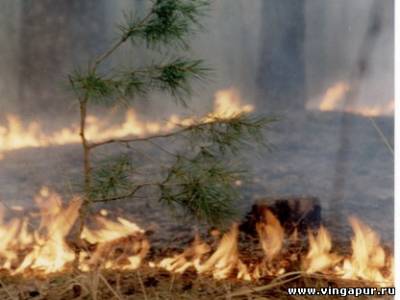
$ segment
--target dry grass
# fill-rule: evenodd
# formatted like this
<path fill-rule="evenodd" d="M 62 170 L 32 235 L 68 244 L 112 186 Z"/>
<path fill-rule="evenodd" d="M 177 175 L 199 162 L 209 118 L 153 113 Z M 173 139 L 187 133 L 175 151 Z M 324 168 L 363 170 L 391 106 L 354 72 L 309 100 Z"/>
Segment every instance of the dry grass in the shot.
<path fill-rule="evenodd" d="M 217 281 L 209 277 L 199 276 L 190 272 L 179 276 L 170 274 L 162 271 L 149 268 L 143 268 L 139 271 L 123 272 L 109 271 L 74 274 L 70 273 L 55 274 L 44 278 L 27 278 L 10 276 L 3 274 L 0 280 L 0 300 L 44 299 L 48 300 L 79 299 L 108 300 L 112 299 L 123 300 L 133 299 L 138 300 L 144 300 L 157 299 L 162 300 L 215 299 L 244 299 L 248 300 L 275 299 L 290 300 L 288 299 L 304 300 L 321 298 L 314 296 L 290 296 L 287 292 L 287 287 L 353 287 L 368 286 L 368 284 L 360 282 L 341 280 L 320 275 L 309 276 L 298 272 L 287 273 L 278 277 L 265 279 L 251 283 L 232 279 Z M 325 296 L 331 299 L 344 299 L 339 296 Z M 380 296 L 379 299 L 392 299 L 392 297 L 384 297 Z M 362 296 L 354 299 L 363 299 Z M 375 297 L 368 297 L 369 300 Z"/>

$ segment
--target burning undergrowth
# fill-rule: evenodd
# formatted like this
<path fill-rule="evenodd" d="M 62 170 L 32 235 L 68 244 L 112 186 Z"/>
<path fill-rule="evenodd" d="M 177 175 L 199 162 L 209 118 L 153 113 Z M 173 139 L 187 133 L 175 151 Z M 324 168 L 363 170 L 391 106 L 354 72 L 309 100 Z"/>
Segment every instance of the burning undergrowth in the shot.
<path fill-rule="evenodd" d="M 355 217 L 350 217 L 349 221 L 354 233 L 349 249 L 349 254 L 340 253 L 333 245 L 329 230 L 322 226 L 317 230 L 309 230 L 304 237 L 295 229 L 289 236 L 278 219 L 269 209 L 263 210 L 260 220 L 256 225 L 257 238 L 249 237 L 239 231 L 239 226 L 235 224 L 226 232 L 213 239 L 205 241 L 198 234 L 186 249 L 164 256 L 148 254 L 151 246 L 145 231 L 133 222 L 121 216 L 115 219 L 109 217 L 107 211 L 103 210 L 93 217 L 93 222 L 82 230 L 80 243 L 71 238 L 81 202 L 78 198 L 73 200 L 67 205 L 63 205 L 59 195 L 44 188 L 34 199 L 38 207 L 38 212 L 20 212 L 21 216 L 8 220 L 4 220 L 5 207 L 1 209 L 0 234 L 2 238 L 0 249 L 0 266 L 3 275 L 26 278 L 46 278 L 62 274 L 91 273 L 102 270 L 117 271 L 122 273 L 131 271 L 167 274 L 171 276 L 187 276 L 239 282 L 265 282 L 272 279 L 293 274 L 302 274 L 306 276 L 322 276 L 326 278 L 344 281 L 355 280 L 378 286 L 393 286 L 393 258 L 380 244 L 379 236 L 367 225 Z"/>
<path fill-rule="evenodd" d="M 353 230 L 353 237 L 344 248 L 338 247 L 327 228 L 315 224 L 310 220 L 295 227 L 288 227 L 279 211 L 267 208 L 257 210 L 255 219 L 246 229 L 254 234 L 244 234 L 243 225 L 234 224 L 224 233 L 214 232 L 213 236 L 202 234 L 194 234 L 193 241 L 184 248 L 176 247 L 156 249 L 164 246 L 153 244 L 145 227 L 141 228 L 126 215 L 111 216 L 105 209 L 93 216 L 83 229 L 79 241 L 75 239 L 81 198 L 72 199 L 66 206 L 59 195 L 44 187 L 34 199 L 39 210 L 33 212 L 17 209 L 16 218 L 8 219 L 8 207 L 0 208 L 0 263 L 1 285 L 7 298 L 15 298 L 17 294 L 23 299 L 45 296 L 51 299 L 68 299 L 92 294 L 99 293 L 104 297 L 122 298 L 126 297 L 151 299 L 145 295 L 152 289 L 168 291 L 168 296 L 159 298 L 180 299 L 182 293 L 195 292 L 192 298 L 213 298 L 217 295 L 246 296 L 268 290 L 275 296 L 280 287 L 289 285 L 306 286 L 324 285 L 353 286 L 392 286 L 394 280 L 393 259 L 389 251 L 382 246 L 378 235 L 367 225 L 355 217 L 349 217 L 349 224 Z M 67 129 L 49 136 L 42 133 L 39 126 L 27 130 L 14 120 L 8 127 L 0 128 L 0 150 L 5 152 L 15 149 L 29 147 L 39 147 L 77 142 L 76 129 Z M 143 135 L 173 130 L 175 122 L 192 122 L 192 119 L 171 119 L 166 127 L 155 124 L 136 122 L 132 112 L 128 112 L 125 124 L 110 127 L 108 131 L 103 130 L 107 126 L 94 119 L 89 122 L 90 133 L 101 140 L 112 136 Z M 242 106 L 231 89 L 217 94 L 213 113 L 218 115 L 253 110 L 251 106 Z M 171 291 L 180 291 L 176 295 Z"/>

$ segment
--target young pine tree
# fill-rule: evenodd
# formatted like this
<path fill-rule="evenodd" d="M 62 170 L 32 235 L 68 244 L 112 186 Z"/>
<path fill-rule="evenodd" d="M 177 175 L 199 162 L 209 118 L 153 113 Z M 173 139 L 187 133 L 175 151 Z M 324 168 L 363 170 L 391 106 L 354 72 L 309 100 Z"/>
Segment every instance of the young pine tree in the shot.
<path fill-rule="evenodd" d="M 142 190 L 150 188 L 155 190 L 159 201 L 208 223 L 219 224 L 234 214 L 233 204 L 239 196 L 234 183 L 242 173 L 229 166 L 225 158 L 239 150 L 245 144 L 263 142 L 263 130 L 273 119 L 240 113 L 226 117 L 211 114 L 205 118 L 194 119 L 190 124 L 177 124 L 170 132 L 142 137 L 129 137 L 122 139 L 113 139 L 97 142 L 88 140 L 86 130 L 88 109 L 93 105 L 131 103 L 151 92 L 158 91 L 168 93 L 178 100 L 177 103 L 185 106 L 192 92 L 191 85 L 193 81 L 207 78 L 209 69 L 205 67 L 202 60 L 186 57 L 171 57 L 167 54 L 171 48 L 185 49 L 189 47 L 188 38 L 201 28 L 200 20 L 206 13 L 209 8 L 209 0 L 154 0 L 146 15 L 140 18 L 130 17 L 120 27 L 120 35 L 117 40 L 109 49 L 92 60 L 85 71 L 70 74 L 70 83 L 77 96 L 80 110 L 80 133 L 83 150 L 84 200 L 80 213 L 81 229 L 90 204 L 98 202 L 107 202 L 126 198 L 135 199 Z M 105 145 L 126 144 L 131 151 L 135 151 L 139 142 L 144 143 L 161 151 L 169 159 L 155 167 L 154 178 L 144 180 L 135 175 L 137 168 L 126 154 L 109 159 L 106 164 L 92 165 L 93 151 Z M 146 45 L 148 51 L 156 51 L 164 57 L 160 63 L 155 63 L 135 69 L 119 69 L 107 62 L 117 49 L 129 43 Z M 179 150 L 170 152 L 159 141 L 178 137 L 180 144 Z M 104 72 L 104 66 L 107 61 L 106 67 L 112 71 Z M 149 158 L 152 164 L 157 157 Z M 151 150 L 146 156 L 151 156 Z"/>

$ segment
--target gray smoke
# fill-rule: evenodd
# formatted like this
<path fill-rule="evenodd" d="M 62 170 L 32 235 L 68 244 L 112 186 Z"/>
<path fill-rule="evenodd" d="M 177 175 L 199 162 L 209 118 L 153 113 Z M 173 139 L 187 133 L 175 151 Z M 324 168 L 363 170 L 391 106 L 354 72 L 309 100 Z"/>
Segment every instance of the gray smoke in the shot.
<path fill-rule="evenodd" d="M 371 8 L 375 1 L 385 1 L 384 11 L 382 11 L 383 25 L 370 63 L 371 69 L 363 85 L 357 102 L 361 104 L 384 104 L 394 98 L 393 87 L 394 70 L 393 66 L 394 52 L 394 31 L 393 0 L 337 0 L 333 1 L 315 0 L 306 0 L 304 5 L 305 35 L 304 43 L 305 51 L 305 77 L 307 97 L 311 99 L 321 94 L 328 87 L 338 80 L 346 81 L 357 59 L 364 34 L 368 25 Z M 264 16 L 262 12 L 263 0 L 248 0 L 244 1 L 216 0 L 212 5 L 210 15 L 206 20 L 205 32 L 196 37 L 193 42 L 193 53 L 205 59 L 215 70 L 215 76 L 207 89 L 202 88 L 198 98 L 210 99 L 216 90 L 233 86 L 238 87 L 249 102 L 256 102 L 257 78 L 260 68 L 260 53 L 265 32 L 260 29 Z M 0 98 L 0 108 L 4 111 L 13 111 L 19 103 L 18 99 L 21 87 L 20 64 L 24 51 L 21 39 L 21 14 L 26 12 L 22 9 L 23 1 L 5 0 L 0 3 Z M 105 13 L 103 18 L 104 38 L 101 42 L 112 41 L 116 33 L 115 24 L 122 20 L 122 11 L 126 12 L 132 10 L 142 11 L 149 5 L 149 1 L 139 0 L 118 0 L 103 2 Z M 120 52 L 118 63 L 122 60 L 135 64 L 139 57 L 145 55 L 148 60 L 152 58 L 143 49 L 131 54 L 126 50 Z M 71 57 L 82 57 L 85 49 L 72 48 Z M 78 61 L 82 64 L 82 59 L 73 59 L 71 64 L 66 56 L 66 70 Z M 35 43 L 45 44 L 58 42 L 44 40 L 35 36 Z M 69 22 L 77 22 L 76 16 L 71 15 Z M 76 31 L 84 31 L 86 28 L 72 27 Z M 69 43 L 83 43 L 78 40 L 74 40 Z M 270 28 L 279 32 L 280 27 Z M 98 50 L 103 49 L 104 45 L 99 45 Z M 46 18 L 37 22 L 46 22 Z M 269 47 L 274 47 L 274 40 Z M 45 30 L 53 30 L 50 26 Z M 27 59 L 35 60 L 35 56 Z M 86 11 L 79 11 L 84 15 Z M 36 100 L 32 100 L 33 106 Z"/>

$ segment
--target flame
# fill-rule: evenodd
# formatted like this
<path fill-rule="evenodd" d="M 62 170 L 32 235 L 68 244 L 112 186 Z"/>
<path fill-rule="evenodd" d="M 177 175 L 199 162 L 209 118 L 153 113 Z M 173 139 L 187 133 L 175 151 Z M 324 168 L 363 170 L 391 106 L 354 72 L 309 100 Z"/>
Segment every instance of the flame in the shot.
<path fill-rule="evenodd" d="M 246 266 L 239 258 L 239 254 L 237 241 L 238 235 L 238 227 L 235 223 L 232 227 L 230 231 L 223 236 L 216 250 L 208 258 L 203 261 L 203 257 L 210 252 L 211 247 L 205 243 L 197 236 L 191 247 L 190 247 L 180 254 L 170 258 L 165 258 L 159 263 L 156 266 L 160 267 L 175 273 L 184 273 L 188 268 L 192 267 L 200 274 L 211 274 L 216 279 L 224 279 L 230 276 L 235 270 L 237 279 L 250 280 L 251 278 Z"/>
<path fill-rule="evenodd" d="M 342 101 L 344 100 L 344 96 L 349 92 L 350 88 L 350 87 L 347 83 L 343 82 L 338 82 L 331 87 L 327 89 L 320 104 L 319 105 L 319 109 L 322 111 L 331 111 L 336 109 L 342 105 Z"/>
<path fill-rule="evenodd" d="M 95 219 L 96 223 L 100 226 L 100 229 L 94 230 L 84 227 L 81 237 L 89 242 L 93 244 L 99 243 L 103 243 L 111 241 L 131 234 L 138 233 L 144 234 L 144 231 L 140 227 L 133 223 L 121 217 L 117 218 L 117 222 L 111 221 L 101 216 L 97 216 Z"/>
<path fill-rule="evenodd" d="M 92 244 L 98 245 L 94 253 L 88 253 L 82 252 L 80 259 L 80 268 L 83 270 L 89 270 L 95 267 L 102 267 L 108 269 L 113 269 L 117 268 L 129 270 L 137 269 L 141 264 L 149 249 L 149 243 L 144 237 L 144 231 L 138 225 L 120 217 L 115 221 L 109 220 L 102 216 L 97 216 L 95 220 L 99 229 L 91 229 L 84 227 L 81 238 Z M 100 213 L 105 214 L 104 211 Z"/>
<path fill-rule="evenodd" d="M 275 256 L 281 251 L 283 243 L 284 237 L 284 231 L 278 219 L 274 216 L 272 212 L 268 210 L 264 210 L 264 217 L 265 221 L 257 224 L 256 228 L 259 235 L 260 241 L 265 254 L 268 261 L 272 261 Z"/>
<path fill-rule="evenodd" d="M 223 90 L 218 91 L 215 96 L 214 108 L 214 112 L 211 114 L 218 116 L 222 118 L 229 118 L 236 115 L 240 113 L 247 113 L 253 111 L 254 107 L 251 105 L 244 105 L 243 107 L 242 102 L 240 94 L 237 89 L 233 88 L 229 89 Z"/>
<path fill-rule="evenodd" d="M 241 279 L 250 280 L 250 276 L 247 271 L 246 267 L 239 258 L 239 254 L 237 241 L 238 235 L 238 227 L 235 223 L 232 227 L 230 231 L 223 236 L 215 252 L 211 255 L 209 259 L 199 266 L 198 269 L 199 273 L 211 273 L 215 279 L 223 279 L 228 277 L 235 269 L 238 270 L 237 278 Z"/>
<path fill-rule="evenodd" d="M 33 235 L 34 241 L 32 245 L 32 249 L 25 257 L 14 273 L 20 273 L 28 270 L 37 270 L 46 274 L 61 271 L 65 265 L 73 261 L 75 257 L 74 252 L 70 249 L 66 243 L 66 237 L 74 224 L 79 212 L 81 201 L 74 198 L 66 208 L 63 207 L 59 196 L 54 193 L 50 193 L 47 188 L 42 188 L 39 195 L 35 197 L 35 201 L 39 208 L 41 218 L 39 228 Z"/>
<path fill-rule="evenodd" d="M 157 266 L 172 272 L 180 274 L 185 272 L 187 269 L 192 267 L 198 270 L 200 265 L 201 258 L 211 250 L 209 245 L 203 242 L 197 234 L 193 243 L 193 244 L 182 253 L 173 257 L 168 258 L 164 258 Z"/>
<path fill-rule="evenodd" d="M 326 270 L 338 263 L 340 260 L 339 256 L 331 252 L 332 246 L 331 237 L 328 231 L 321 225 L 315 237 L 310 231 L 308 234 L 309 246 L 309 250 L 305 258 L 305 262 L 304 262 L 306 273 L 313 273 Z"/>
<path fill-rule="evenodd" d="M 374 105 L 361 105 L 345 106 L 346 95 L 350 90 L 350 86 L 348 83 L 341 81 L 337 82 L 327 89 L 323 96 L 317 101 L 311 101 L 306 104 L 307 108 L 312 109 L 317 109 L 321 111 L 339 111 L 343 110 L 347 112 L 364 116 L 371 117 L 375 117 L 383 115 L 393 115 L 394 111 L 394 99 L 384 104 Z"/>
<path fill-rule="evenodd" d="M 39 209 L 38 215 L 40 219 L 36 230 L 31 230 L 33 221 L 26 218 L 14 218 L 7 222 L 4 221 L 4 207 L 0 206 L 0 237 L 2 241 L 0 245 L 0 269 L 9 270 L 11 274 L 27 274 L 31 272 L 38 274 L 47 274 L 65 270 L 72 265 L 75 259 L 75 252 L 66 240 L 79 214 L 79 209 L 81 205 L 81 200 L 77 198 L 72 199 L 67 206 L 63 206 L 61 197 L 44 186 L 34 199 Z M 115 221 L 108 220 L 100 216 L 94 219 L 99 228 L 95 230 L 84 227 L 81 238 L 95 247 L 95 252 L 83 247 L 79 261 L 81 270 L 88 270 L 95 267 L 130 269 L 135 269 L 139 267 L 149 248 L 149 244 L 145 238 L 143 230 L 135 224 L 123 218 L 119 218 Z M 115 252 L 119 254 L 117 258 Z"/>
<path fill-rule="evenodd" d="M 341 273 L 342 277 L 348 279 L 360 279 L 382 283 L 384 284 L 392 279 L 393 273 L 385 276 L 382 270 L 388 265 L 392 265 L 393 258 L 386 256 L 385 252 L 381 246 L 379 236 L 369 227 L 354 217 L 350 217 L 349 220 L 354 232 L 354 236 L 351 243 L 352 249 L 352 256 L 349 258 L 344 260 L 343 265 L 338 272 Z"/>
<path fill-rule="evenodd" d="M 19 246 L 24 246 L 29 245 L 33 237 L 26 234 L 26 223 L 21 221 L 17 219 L 13 219 L 7 223 L 4 222 L 4 211 L 6 209 L 2 206 L 0 206 L 0 236 L 2 241 L 0 244 L 0 268 L 5 269 L 9 269 L 11 266 L 13 261 L 17 259 L 17 255 L 14 249 Z M 22 236 L 19 238 L 20 232 Z"/>
<path fill-rule="evenodd" d="M 211 247 L 201 241 L 197 235 L 193 245 L 182 253 L 169 258 L 165 258 L 159 263 L 154 265 L 175 273 L 184 273 L 188 268 L 192 267 L 200 274 L 210 274 L 216 279 L 224 279 L 235 273 L 237 279 L 247 280 L 258 279 L 264 274 L 273 274 L 265 269 L 269 268 L 263 262 L 255 266 L 253 272 L 249 272 L 249 267 L 239 258 L 238 241 L 238 227 L 235 223 L 229 232 L 224 235 L 220 241 L 216 249 L 208 258 L 204 258 L 210 251 Z M 269 262 L 278 254 L 283 245 L 284 231 L 279 221 L 269 210 L 265 210 L 264 222 L 257 224 L 257 230 L 259 234 L 260 242 L 265 254 L 265 261 Z M 281 273 L 285 271 L 281 269 L 277 271 Z"/>
<path fill-rule="evenodd" d="M 79 244 L 71 244 L 68 239 L 78 217 L 81 200 L 75 197 L 65 206 L 60 196 L 44 187 L 34 199 L 39 213 L 27 215 L 21 208 L 12 211 L 26 216 L 5 220 L 5 207 L 0 206 L 0 270 L 8 270 L 10 274 L 37 275 L 45 275 L 51 273 L 70 270 L 75 261 L 81 271 L 88 271 L 100 269 L 131 270 L 138 269 L 143 263 L 150 247 L 144 230 L 134 223 L 122 217 L 112 220 L 107 210 L 101 210 L 88 225 L 84 226 Z M 265 210 L 260 222 L 256 226 L 264 256 L 261 262 L 243 263 L 238 245 L 239 231 L 235 223 L 228 232 L 223 235 L 216 247 L 212 247 L 196 236 L 192 244 L 180 254 L 163 258 L 157 263 L 149 261 L 148 265 L 155 268 L 161 268 L 173 273 L 181 274 L 191 269 L 201 275 L 209 275 L 218 280 L 233 277 L 242 280 L 255 280 L 268 276 L 283 274 L 290 268 L 287 264 L 294 260 L 278 259 L 284 254 L 285 236 L 283 228 L 279 221 L 270 210 Z M 374 283 L 379 286 L 391 286 L 394 280 L 393 257 L 385 253 L 376 232 L 354 217 L 348 218 L 355 234 L 351 242 L 351 255 L 341 256 L 333 252 L 331 236 L 325 227 L 320 227 L 316 234 L 308 233 L 309 249 L 302 259 L 303 270 L 309 274 L 320 272 L 324 274 L 336 276 L 346 279 L 362 280 Z M 81 250 L 78 259 L 76 259 L 76 246 Z M 291 236 L 288 241 L 295 242 L 299 240 Z M 285 262 L 284 268 L 280 262 Z"/>
<path fill-rule="evenodd" d="M 329 274 L 334 274 L 344 279 L 363 280 L 374 282 L 378 285 L 385 286 L 393 284 L 394 277 L 393 264 L 393 257 L 386 255 L 380 243 L 378 234 L 355 217 L 350 217 L 349 220 L 354 232 L 354 236 L 351 243 L 352 253 L 350 257 L 343 258 L 331 251 L 332 245 L 330 233 L 322 226 L 315 237 L 310 231 L 309 236 L 309 250 L 304 260 L 303 264 L 307 273 L 323 272 Z"/>
<path fill-rule="evenodd" d="M 352 109 L 348 109 L 348 112 L 350 112 L 358 114 L 369 117 L 375 117 L 383 115 L 393 115 L 394 111 L 394 100 L 391 100 L 384 105 L 366 106 L 357 107 Z"/>
<path fill-rule="evenodd" d="M 170 116 L 167 121 L 162 123 L 146 121 L 141 120 L 137 115 L 134 109 L 130 109 L 126 112 L 124 121 L 120 124 L 109 121 L 110 117 L 102 120 L 94 116 L 89 115 L 87 118 L 86 131 L 87 139 L 96 142 L 116 138 L 121 138 L 129 136 L 144 136 L 173 130 L 179 125 L 187 126 L 192 124 L 196 121 L 205 122 L 218 118 L 228 118 L 244 112 L 249 112 L 253 110 L 252 105 L 243 105 L 239 92 L 232 88 L 216 92 L 214 103 L 214 110 L 204 118 L 185 118 L 174 115 Z M 31 122 L 25 127 L 19 117 L 14 115 L 8 115 L 6 118 L 6 124 L 0 127 L 0 159 L 4 158 L 4 152 L 12 150 L 30 147 L 45 147 L 53 145 L 60 145 L 76 143 L 80 143 L 79 126 L 75 124 L 71 126 L 49 134 L 45 134 L 40 124 L 36 122 Z"/>

